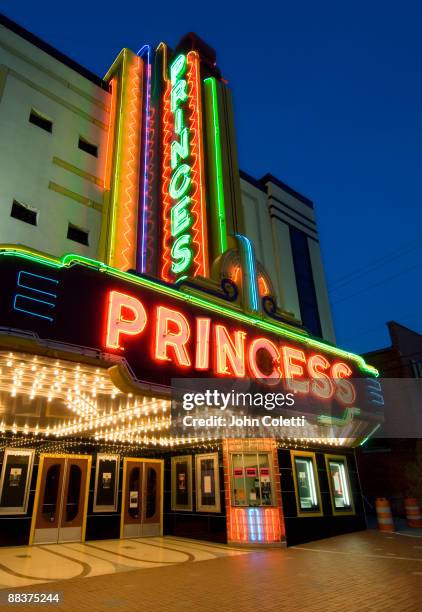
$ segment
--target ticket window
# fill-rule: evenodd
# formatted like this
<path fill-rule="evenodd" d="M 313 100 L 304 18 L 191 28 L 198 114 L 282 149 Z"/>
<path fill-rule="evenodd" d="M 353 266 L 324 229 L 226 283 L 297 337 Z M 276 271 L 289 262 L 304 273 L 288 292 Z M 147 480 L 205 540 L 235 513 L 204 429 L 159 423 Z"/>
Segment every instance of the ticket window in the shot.
<path fill-rule="evenodd" d="M 334 515 L 346 515 L 355 513 L 347 465 L 347 460 L 345 456 L 329 455 L 325 455 L 326 464 L 329 481 L 332 509 Z"/>
<path fill-rule="evenodd" d="M 232 506 L 254 507 L 269 506 L 275 505 L 271 464 L 272 466 L 271 453 L 233 453 L 231 456 L 231 478 Z"/>
<path fill-rule="evenodd" d="M 314 453 L 299 451 L 291 451 L 291 456 L 296 498 L 297 512 L 299 516 L 322 516 L 322 509 L 320 492 L 315 455 Z"/>

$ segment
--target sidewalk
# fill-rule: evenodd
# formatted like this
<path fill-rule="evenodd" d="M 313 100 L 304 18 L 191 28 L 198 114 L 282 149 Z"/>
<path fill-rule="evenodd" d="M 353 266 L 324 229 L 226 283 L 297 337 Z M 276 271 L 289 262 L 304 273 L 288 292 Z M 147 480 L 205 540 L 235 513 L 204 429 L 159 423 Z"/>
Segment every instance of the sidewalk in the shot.
<path fill-rule="evenodd" d="M 422 580 L 422 543 L 420 539 L 393 534 L 382 534 L 376 531 L 367 531 L 328 539 L 286 549 L 282 548 L 233 556 L 222 556 L 206 561 L 190 562 L 85 578 L 76 578 L 23 589 L 23 591 L 60 591 L 64 605 L 56 606 L 66 610 L 91 611 L 171 612 L 257 612 L 276 611 L 297 612 L 418 612 L 421 608 Z M 206 550 L 207 543 L 197 543 L 198 547 Z M 2 606 L 0 610 L 11 610 L 11 606 Z M 6 591 L 0 591 L 4 601 Z M 42 606 L 31 605 L 32 610 Z"/>

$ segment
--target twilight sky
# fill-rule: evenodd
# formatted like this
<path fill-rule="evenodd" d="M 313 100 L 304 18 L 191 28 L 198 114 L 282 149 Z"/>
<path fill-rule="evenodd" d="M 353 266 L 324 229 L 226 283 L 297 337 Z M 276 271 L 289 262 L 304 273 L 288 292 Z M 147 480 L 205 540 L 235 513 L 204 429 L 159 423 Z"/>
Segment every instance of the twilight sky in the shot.
<path fill-rule="evenodd" d="M 123 46 L 137 51 L 143 43 L 156 44 L 162 40 L 173 46 L 185 32 L 195 31 L 217 50 L 218 63 L 233 90 L 240 167 L 257 178 L 269 171 L 315 202 L 325 267 L 339 346 L 358 352 L 373 350 L 389 343 L 385 322 L 393 319 L 422 333 L 422 35 L 422 5 L 419 1 L 365 0 L 268 0 L 264 2 L 217 0 L 208 3 L 197 0 L 116 3 L 74 0 L 70 4 L 45 1 L 35 3 L 0 0 L 0 11 L 102 77 Z"/>

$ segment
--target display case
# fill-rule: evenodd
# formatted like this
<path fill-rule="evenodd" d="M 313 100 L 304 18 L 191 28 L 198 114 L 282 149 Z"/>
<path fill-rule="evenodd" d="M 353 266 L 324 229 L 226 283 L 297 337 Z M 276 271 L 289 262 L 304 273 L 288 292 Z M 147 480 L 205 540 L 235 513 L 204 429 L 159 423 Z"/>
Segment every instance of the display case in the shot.
<path fill-rule="evenodd" d="M 31 449 L 26 449 L 6 448 L 4 453 L 3 462 L 0 480 L 0 515 L 11 515 L 26 514 L 28 505 L 29 494 L 32 472 L 34 461 L 35 450 Z"/>
<path fill-rule="evenodd" d="M 329 482 L 332 510 L 334 515 L 350 515 L 355 514 L 352 491 L 351 490 L 346 457 L 339 455 L 325 455 L 325 460 Z"/>
<path fill-rule="evenodd" d="M 100 453 L 97 455 L 95 477 L 95 484 L 94 495 L 93 512 L 113 512 L 117 511 L 118 497 L 119 473 L 119 467 L 120 459 L 119 455 L 112 455 Z"/>
<path fill-rule="evenodd" d="M 291 451 L 291 459 L 296 498 L 297 514 L 302 517 L 311 516 L 323 516 L 322 508 L 315 453 L 304 451 Z"/>
<path fill-rule="evenodd" d="M 192 511 L 193 507 L 192 498 L 192 456 L 190 455 L 171 457 L 171 509 L 174 511 Z"/>
<path fill-rule="evenodd" d="M 219 513 L 221 511 L 220 494 L 219 474 L 218 453 L 213 453 L 209 454 L 204 454 L 196 455 L 195 460 L 196 482 L 196 510 L 199 512 Z"/>

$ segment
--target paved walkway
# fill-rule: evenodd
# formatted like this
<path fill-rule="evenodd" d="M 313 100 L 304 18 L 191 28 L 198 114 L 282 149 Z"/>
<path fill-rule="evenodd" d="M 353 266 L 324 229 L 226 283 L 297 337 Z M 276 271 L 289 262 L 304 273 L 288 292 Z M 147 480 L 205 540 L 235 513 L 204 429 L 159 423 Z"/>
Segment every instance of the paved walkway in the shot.
<path fill-rule="evenodd" d="M 86 579 L 79 577 L 18 590 L 22 592 L 47 590 L 60 592 L 63 602 L 62 609 L 84 611 L 106 611 L 113 609 L 124 612 L 250 612 L 284 611 L 292 612 L 419 612 L 422 608 L 422 540 L 417 538 L 368 531 L 333 538 L 286 549 L 268 549 L 263 552 L 227 550 L 228 554 L 223 554 L 224 547 L 216 545 L 216 553 L 206 547 L 214 545 L 171 538 L 162 539 L 163 548 L 194 548 L 198 553 L 185 562 L 175 561 L 132 571 L 118 571 L 109 575 L 99 575 Z M 190 562 L 199 559 L 199 551 L 215 557 L 202 562 Z M 121 549 L 118 555 L 124 564 L 126 552 L 133 556 L 133 550 Z M 0 591 L 3 602 L 9 591 Z M 0 610 L 12 610 L 11 606 L 3 605 Z M 124 545 L 135 545 L 134 541 L 124 541 Z M 32 605 L 30 609 L 38 609 L 42 606 Z M 102 542 L 101 547 L 113 546 Z M 27 606 L 14 606 L 20 610 Z"/>
<path fill-rule="evenodd" d="M 92 541 L 81 543 L 55 544 L 0 548 L 0 589 L 33 585 L 39 585 L 65 579 L 92 577 L 149 568 L 157 568 L 198 561 L 205 561 L 222 557 L 248 554 L 248 550 L 224 545 L 170 537 L 150 537 L 141 539 L 110 540 Z"/>

